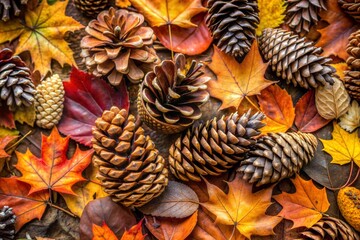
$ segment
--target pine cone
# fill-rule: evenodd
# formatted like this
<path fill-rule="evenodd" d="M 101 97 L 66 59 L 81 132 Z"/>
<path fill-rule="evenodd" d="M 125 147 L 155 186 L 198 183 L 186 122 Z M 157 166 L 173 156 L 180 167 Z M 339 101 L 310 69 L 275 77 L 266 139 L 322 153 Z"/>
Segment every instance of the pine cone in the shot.
<path fill-rule="evenodd" d="M 259 46 L 262 54 L 265 60 L 270 62 L 272 69 L 278 77 L 280 77 L 288 83 L 292 82 L 296 87 L 298 83 L 300 86 L 306 88 L 312 87 L 316 88 L 319 84 L 324 85 L 328 83 L 333 84 L 334 82 L 331 76 L 336 70 L 331 66 L 326 64 L 331 61 L 331 58 L 320 57 L 321 48 L 314 47 L 312 42 L 305 42 L 305 39 L 286 31 L 279 29 L 265 29 L 259 39 Z"/>
<path fill-rule="evenodd" d="M 132 206 L 139 207 L 145 204 L 162 193 L 168 182 L 168 171 L 165 167 L 165 160 L 159 154 L 153 142 L 149 136 L 145 136 L 143 128 L 138 125 L 140 121 L 136 121 L 133 115 L 128 115 L 127 111 L 123 109 L 121 110 L 116 107 L 112 107 L 109 111 L 104 111 L 102 117 L 97 119 L 93 131 L 93 137 L 92 141 L 95 152 L 93 159 L 94 163 L 99 169 L 97 177 L 101 181 L 105 191 L 109 194 L 115 202 L 119 202 L 126 206 Z"/>
<path fill-rule="evenodd" d="M 89 34 L 82 39 L 80 45 L 82 49 L 81 55 L 84 59 L 86 66 L 97 77 L 106 76 L 110 83 L 115 86 L 119 86 L 125 74 L 126 78 L 134 83 L 140 82 L 144 76 L 143 70 L 146 68 L 146 65 L 152 64 L 158 61 L 156 53 L 152 47 L 154 36 L 153 30 L 149 27 L 143 26 L 144 20 L 143 15 L 122 9 L 116 10 L 111 7 L 108 11 L 104 11 L 99 14 L 96 20 L 92 20 L 84 30 Z"/>
<path fill-rule="evenodd" d="M 260 138 L 254 146 L 254 150 L 250 151 L 247 159 L 242 161 L 240 166 L 237 171 L 243 174 L 242 178 L 250 183 L 257 183 L 258 186 L 270 183 L 274 183 L 289 177 L 300 171 L 300 169 L 312 159 L 315 153 L 317 145 L 317 140 L 314 135 L 305 133 L 298 132 L 296 133 L 270 133 L 267 135 Z"/>
<path fill-rule="evenodd" d="M 74 0 L 75 7 L 81 11 L 84 15 L 91 17 L 95 17 L 102 11 L 106 8 L 108 4 L 108 0 Z"/>
<path fill-rule="evenodd" d="M 299 234 L 300 236 L 297 240 L 310 240 L 308 239 L 316 240 L 320 239 L 343 240 L 358 240 L 359 238 L 358 234 L 345 222 L 339 219 L 333 217 L 327 216 L 323 216 L 317 223 L 310 228 L 304 231 Z"/>
<path fill-rule="evenodd" d="M 360 104 L 360 71 L 345 71 L 344 84 L 346 90 L 351 98 L 357 100 Z"/>
<path fill-rule="evenodd" d="M 183 54 L 177 54 L 174 61 L 166 60 L 154 68 L 154 71 L 150 72 L 146 75 L 139 92 L 138 101 L 138 111 L 141 118 L 148 126 L 157 131 L 169 134 L 180 132 L 187 128 L 196 120 L 200 118 L 202 114 L 199 107 L 209 99 L 209 94 L 206 90 L 207 87 L 205 83 L 211 78 L 203 76 L 202 64 L 195 61 L 187 62 Z"/>
<path fill-rule="evenodd" d="M 347 62 L 347 65 L 353 70 L 360 70 L 360 30 L 358 30 L 350 35 L 349 40 L 346 50 L 349 55 L 349 56 L 346 62 Z"/>
<path fill-rule="evenodd" d="M 22 11 L 23 9 L 24 11 L 24 6 L 22 6 L 27 4 L 29 0 L 0 0 L 0 12 L 1 20 L 5 22 L 9 20 L 14 16 L 19 16 Z"/>
<path fill-rule="evenodd" d="M 214 42 L 222 51 L 235 57 L 238 61 L 249 52 L 253 41 L 255 38 L 255 33 L 257 26 L 260 22 L 259 17 L 259 12 L 256 0 L 208 0 L 208 17 L 206 18 L 206 22 L 213 36 Z"/>
<path fill-rule="evenodd" d="M 324 0 L 287 0 L 288 5 L 286 12 L 286 22 L 292 30 L 303 35 L 308 32 L 309 32 L 311 27 L 317 24 L 318 21 L 320 20 L 319 13 L 322 10 L 327 10 L 325 4 Z"/>
<path fill-rule="evenodd" d="M 205 175 L 217 176 L 226 171 L 237 163 L 244 159 L 251 146 L 256 143 L 255 137 L 260 134 L 259 129 L 265 125 L 261 122 L 264 117 L 263 113 L 257 113 L 252 116 L 249 111 L 241 116 L 236 113 L 223 117 L 218 120 L 215 118 L 203 125 L 190 129 L 180 137 L 176 141 L 169 149 L 169 161 L 170 169 L 174 176 L 183 181 L 201 181 L 200 176 Z"/>
<path fill-rule="evenodd" d="M 33 83 L 30 76 L 30 70 L 26 66 L 19 56 L 13 56 L 13 52 L 9 49 L 0 50 L 0 99 L 4 101 L 8 105 L 10 110 L 14 111 L 18 107 L 22 105 L 28 106 L 32 105 L 36 91 Z"/>
<path fill-rule="evenodd" d="M 0 211 L 0 240 L 6 240 L 15 239 L 15 225 L 16 217 L 14 213 L 12 212 L 12 208 L 8 207 L 9 206 L 4 206 Z"/>
<path fill-rule="evenodd" d="M 37 92 L 35 96 L 35 101 L 36 119 L 37 117 L 36 123 L 38 126 L 46 129 L 50 129 L 57 125 L 61 118 L 63 110 L 64 96 L 65 93 L 62 81 L 57 73 L 43 81 L 37 87 Z"/>
<path fill-rule="evenodd" d="M 360 0 L 338 0 L 338 2 L 340 6 L 344 11 L 345 12 L 351 16 L 357 21 L 360 22 Z"/>

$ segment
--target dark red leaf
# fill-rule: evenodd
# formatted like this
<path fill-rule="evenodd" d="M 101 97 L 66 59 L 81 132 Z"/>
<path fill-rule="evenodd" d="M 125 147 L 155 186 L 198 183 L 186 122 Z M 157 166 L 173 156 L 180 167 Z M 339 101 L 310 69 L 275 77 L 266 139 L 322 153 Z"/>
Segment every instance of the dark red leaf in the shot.
<path fill-rule="evenodd" d="M 102 115 L 103 111 L 109 109 L 113 106 L 117 106 L 121 108 L 129 109 L 129 97 L 124 80 L 117 90 L 108 85 L 105 81 L 77 69 L 78 68 L 73 67 L 70 77 L 70 81 L 64 83 L 65 92 L 64 113 L 58 128 L 59 128 L 60 132 L 85 145 L 91 147 L 91 142 L 92 134 L 91 130 L 96 119 Z"/>
<path fill-rule="evenodd" d="M 0 120 L 0 125 L 1 127 L 5 127 L 11 129 L 15 129 L 15 123 L 13 115 L 14 114 L 10 111 L 9 111 L 8 107 L 4 105 L 5 106 L 0 106 L 0 111 L 1 115 Z"/>
<path fill-rule="evenodd" d="M 316 108 L 315 103 L 315 92 L 314 90 L 310 90 L 303 96 L 300 99 L 297 103 L 295 107 L 295 124 L 299 131 L 306 132 L 314 132 L 328 124 L 331 120 L 327 120 L 320 116 Z"/>

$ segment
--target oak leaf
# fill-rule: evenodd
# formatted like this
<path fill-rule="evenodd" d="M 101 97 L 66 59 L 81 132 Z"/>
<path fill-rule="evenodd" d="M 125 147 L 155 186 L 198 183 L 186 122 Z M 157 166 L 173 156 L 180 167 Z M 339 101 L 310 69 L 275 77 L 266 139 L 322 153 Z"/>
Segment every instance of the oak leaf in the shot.
<path fill-rule="evenodd" d="M 77 68 L 73 68 L 70 75 L 70 80 L 63 82 L 65 91 L 65 98 L 63 115 L 58 127 L 60 132 L 85 145 L 91 147 L 92 132 L 92 128 L 97 118 L 101 117 L 104 110 L 107 110 L 114 106 L 128 110 L 129 108 L 129 97 L 124 80 L 118 88 L 118 91 L 111 87 L 104 81 L 94 76 L 79 70 Z"/>
<path fill-rule="evenodd" d="M 18 177 L 18 180 L 29 184 L 31 187 L 29 194 L 50 189 L 60 193 L 75 194 L 72 189 L 72 186 L 76 183 L 85 180 L 82 176 L 82 171 L 90 164 L 93 150 L 82 151 L 77 146 L 74 155 L 69 159 L 67 159 L 67 153 L 69 141 L 69 137 L 63 138 L 60 135 L 56 127 L 55 127 L 49 136 L 42 135 L 41 157 L 40 158 L 32 154 L 28 148 L 26 153 L 16 152 L 18 160 L 17 164 L 14 166 L 22 173 L 22 177 Z"/>
<path fill-rule="evenodd" d="M 50 5 L 45 1 L 41 1 L 40 5 L 35 10 L 30 10 L 25 13 L 25 21 L 16 20 L 9 22 L 11 23 L 0 22 L 0 43 L 13 40 L 19 37 L 19 42 L 17 45 L 15 54 L 19 54 L 25 51 L 29 51 L 35 66 L 35 70 L 39 71 L 41 75 L 45 75 L 49 71 L 51 71 L 51 59 L 58 61 L 62 66 L 66 63 L 70 65 L 77 65 L 73 57 L 73 53 L 64 39 L 65 33 L 69 31 L 74 31 L 83 28 L 81 24 L 72 18 L 65 15 L 65 12 L 68 1 L 58 1 L 52 5 Z"/>
<path fill-rule="evenodd" d="M 274 82 L 265 79 L 264 76 L 267 66 L 262 60 L 258 49 L 258 45 L 255 40 L 250 50 L 241 64 L 240 64 L 232 57 L 222 52 L 214 45 L 214 53 L 212 57 L 212 62 L 207 66 L 217 75 L 217 80 L 213 80 L 208 82 L 209 91 L 211 96 L 221 100 L 222 102 L 220 109 L 232 107 L 238 108 L 244 98 L 254 95 L 260 94 L 260 91 L 274 83 Z"/>
<path fill-rule="evenodd" d="M 274 234 L 273 229 L 282 219 L 281 217 L 265 215 L 265 211 L 271 204 L 272 187 L 253 193 L 252 192 L 252 185 L 246 182 L 237 176 L 232 182 L 228 182 L 229 190 L 227 194 L 217 187 L 207 182 L 207 187 L 209 194 L 209 201 L 200 204 L 217 217 L 215 221 L 218 224 L 228 225 L 233 227 L 233 231 L 236 228 L 241 234 L 250 239 L 252 235 L 256 235 L 265 236 Z"/>
<path fill-rule="evenodd" d="M 22 124 L 26 123 L 27 124 L 33 127 L 36 119 L 35 107 L 33 105 L 29 107 L 20 107 L 14 114 L 14 120 Z"/>
<path fill-rule="evenodd" d="M 284 0 L 274 0 L 270 1 L 266 0 L 258 0 L 259 16 L 260 22 L 256 30 L 256 35 L 260 36 L 261 35 L 263 30 L 267 28 L 275 28 L 282 24 L 284 20 L 285 16 L 286 5 Z"/>
<path fill-rule="evenodd" d="M 18 230 L 26 223 L 36 218 L 40 220 L 45 211 L 47 202 L 50 196 L 48 191 L 41 191 L 33 194 L 29 194 L 30 186 L 27 184 L 19 181 L 14 177 L 12 178 L 0 178 L 0 209 L 4 206 L 8 206 L 12 208 L 17 218 L 15 224 L 16 231 Z"/>
<path fill-rule="evenodd" d="M 291 179 L 292 183 L 295 185 L 296 191 L 295 193 L 289 193 L 283 192 L 278 195 L 272 197 L 281 204 L 283 208 L 278 215 L 285 218 L 290 220 L 294 222 L 292 228 L 297 228 L 303 226 L 309 228 L 319 221 L 324 213 L 329 209 L 330 204 L 328 200 L 326 190 L 325 188 L 319 189 L 315 186 L 312 180 L 307 181 L 303 179 L 297 175 L 295 179 Z"/>
<path fill-rule="evenodd" d="M 323 150 L 332 156 L 332 160 L 331 163 L 343 165 L 354 161 L 356 165 L 360 167 L 360 139 L 355 131 L 351 134 L 342 129 L 337 123 L 334 123 L 334 128 L 332 134 L 332 139 L 328 140 L 320 139 L 324 146 Z"/>
<path fill-rule="evenodd" d="M 299 131 L 304 132 L 314 132 L 328 124 L 331 120 L 327 120 L 322 117 L 321 117 L 316 108 L 315 101 L 315 92 L 314 90 L 310 90 L 300 98 L 295 107 L 295 125 L 298 129 Z"/>
<path fill-rule="evenodd" d="M 101 225 L 103 226 L 99 226 L 95 224 L 93 224 L 92 228 L 93 236 L 92 240 L 118 240 L 118 239 L 114 233 L 108 226 L 105 222 Z"/>
<path fill-rule="evenodd" d="M 146 235 L 143 235 L 142 231 L 142 227 L 143 219 L 136 224 L 137 225 L 132 226 L 129 230 L 125 230 L 124 234 L 123 235 L 120 240 L 144 240 Z"/>
<path fill-rule="evenodd" d="M 263 134 L 271 132 L 286 132 L 293 124 L 295 117 L 295 111 L 291 97 L 285 89 L 281 89 L 277 84 L 270 86 L 265 89 L 261 91 L 261 95 L 257 96 L 259 103 L 261 111 L 267 116 L 263 121 L 267 125 L 260 130 Z"/>

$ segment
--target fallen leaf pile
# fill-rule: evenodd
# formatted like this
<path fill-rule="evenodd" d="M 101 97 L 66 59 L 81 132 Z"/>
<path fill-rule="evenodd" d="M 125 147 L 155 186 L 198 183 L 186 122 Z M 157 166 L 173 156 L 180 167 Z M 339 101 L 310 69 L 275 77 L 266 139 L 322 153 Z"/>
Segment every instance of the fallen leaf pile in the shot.
<path fill-rule="evenodd" d="M 161 240 L 330 239 L 359 240 L 360 176 L 360 9 L 357 1 L 345 0 L 132 0 L 100 1 L 78 0 L 0 0 L 0 239 Z"/>

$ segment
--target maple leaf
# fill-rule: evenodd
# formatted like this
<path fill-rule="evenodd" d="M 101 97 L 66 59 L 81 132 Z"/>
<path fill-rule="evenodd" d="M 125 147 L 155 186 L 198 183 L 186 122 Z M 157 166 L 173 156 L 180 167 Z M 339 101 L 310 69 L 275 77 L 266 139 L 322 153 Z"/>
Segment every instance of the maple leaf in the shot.
<path fill-rule="evenodd" d="M 143 235 L 142 230 L 142 225 L 144 218 L 143 219 L 136 224 L 137 225 L 132 226 L 129 230 L 125 230 L 125 231 L 121 239 L 122 240 L 144 240 L 146 235 Z"/>
<path fill-rule="evenodd" d="M 345 76 L 344 71 L 347 71 L 348 69 L 348 65 L 344 62 L 340 63 L 334 64 L 329 64 L 336 69 L 336 73 L 339 77 L 342 81 L 343 80 Z"/>
<path fill-rule="evenodd" d="M 81 151 L 77 145 L 75 152 L 69 161 L 66 155 L 68 149 L 69 137 L 63 138 L 60 135 L 56 126 L 48 137 L 43 135 L 42 136 L 41 157 L 39 158 L 31 153 L 28 148 L 25 154 L 16 151 L 18 162 L 15 166 L 23 175 L 17 180 L 30 184 L 31 188 L 29 194 L 30 194 L 47 189 L 51 189 L 60 193 L 75 194 L 72 189 L 72 186 L 77 182 L 85 180 L 80 173 L 90 164 L 93 150 Z"/>
<path fill-rule="evenodd" d="M 317 30 L 322 34 L 319 40 L 316 44 L 316 46 L 321 47 L 324 49 L 323 55 L 327 56 L 334 55 L 346 60 L 349 54 L 346 51 L 346 46 L 348 43 L 348 38 L 352 32 L 354 32 L 359 29 L 359 25 L 355 23 L 353 19 L 341 10 L 338 4 L 338 0 L 328 0 L 328 10 L 320 12 L 320 17 L 329 23 L 329 25 L 323 29 Z"/>
<path fill-rule="evenodd" d="M 272 187 L 253 193 L 252 192 L 252 185 L 244 181 L 241 178 L 237 177 L 232 182 L 228 182 L 229 191 L 227 195 L 218 187 L 207 182 L 206 183 L 209 195 L 209 201 L 201 204 L 204 207 L 209 211 L 216 216 L 216 223 L 233 226 L 235 228 L 243 235 L 248 238 L 251 238 L 251 235 L 256 235 L 265 236 L 274 234 L 273 229 L 282 219 L 282 218 L 275 216 L 269 216 L 264 213 L 271 204 Z"/>
<path fill-rule="evenodd" d="M 19 37 L 19 42 L 17 45 L 15 54 L 19 54 L 25 51 L 30 51 L 33 62 L 35 66 L 35 70 L 39 71 L 41 75 L 45 75 L 49 71 L 51 71 L 51 59 L 54 59 L 59 62 L 62 67 L 65 63 L 76 66 L 72 51 L 64 39 L 65 32 L 74 31 L 83 28 L 81 24 L 72 18 L 65 16 L 65 12 L 68 1 L 58 1 L 52 5 L 50 5 L 45 1 L 41 1 L 40 5 L 32 11 L 27 11 L 25 15 L 25 23 L 19 20 L 15 20 L 10 23 L 0 22 L 0 43 L 13 40 Z"/>
<path fill-rule="evenodd" d="M 208 88 L 211 96 L 221 100 L 222 102 L 220 109 L 232 107 L 238 108 L 244 98 L 258 94 L 265 88 L 274 83 L 274 82 L 265 79 L 264 76 L 267 66 L 262 60 L 258 49 L 258 45 L 255 40 L 250 50 L 241 64 L 240 64 L 232 57 L 222 52 L 214 45 L 214 54 L 212 58 L 212 62 L 207 66 L 217 75 L 217 80 L 208 81 Z"/>
<path fill-rule="evenodd" d="M 259 103 L 261 111 L 267 116 L 263 121 L 266 125 L 260 130 L 263 134 L 271 132 L 286 132 L 292 125 L 294 121 L 295 117 L 295 111 L 291 97 L 285 89 L 281 89 L 277 84 L 270 86 L 265 89 L 261 91 L 261 95 L 257 96 Z"/>
<path fill-rule="evenodd" d="M 4 206 L 8 206 L 12 208 L 17 218 L 15 224 L 16 231 L 18 230 L 26 223 L 36 218 L 40 220 L 45 211 L 47 202 L 49 198 L 49 191 L 42 191 L 32 194 L 28 194 L 31 187 L 27 184 L 19 181 L 14 177 L 12 178 L 0 178 L 0 209 Z"/>
<path fill-rule="evenodd" d="M 124 80 L 120 86 L 118 86 L 118 91 L 117 91 L 104 81 L 91 75 L 77 69 L 78 68 L 73 68 L 70 75 L 70 81 L 64 82 L 65 96 L 63 115 L 58 127 L 59 127 L 60 132 L 85 145 L 91 147 L 92 132 L 92 128 L 97 118 L 101 117 L 104 110 L 107 110 L 114 106 L 128 110 L 129 108 L 129 97 Z"/>
<path fill-rule="evenodd" d="M 324 146 L 323 150 L 332 156 L 332 160 L 331 163 L 343 165 L 354 161 L 356 165 L 360 167 L 360 139 L 355 131 L 351 134 L 342 129 L 337 123 L 334 123 L 334 128 L 332 134 L 332 140 L 328 140 L 320 139 Z"/>
<path fill-rule="evenodd" d="M 315 186 L 312 180 L 307 181 L 303 179 L 297 175 L 295 179 L 291 179 L 296 189 L 296 193 L 289 193 L 283 192 L 278 195 L 272 197 L 281 204 L 283 208 L 278 215 L 285 218 L 290 220 L 294 222 L 292 228 L 302 227 L 303 226 L 309 228 L 319 221 L 324 213 L 329 209 L 330 204 L 328 200 L 325 188 L 319 189 Z"/>
<path fill-rule="evenodd" d="M 285 0 L 274 0 L 270 1 L 266 0 L 258 0 L 259 16 L 260 22 L 256 30 L 256 35 L 260 36 L 261 35 L 263 30 L 267 28 L 275 28 L 282 24 L 284 20 L 285 16 L 286 5 L 284 1 Z"/>
<path fill-rule="evenodd" d="M 131 2 L 128 0 L 116 0 L 115 3 L 115 5 L 121 8 L 126 8 L 130 6 L 131 6 Z"/>
<path fill-rule="evenodd" d="M 103 226 L 99 226 L 95 224 L 93 224 L 92 229 L 93 233 L 93 237 L 92 240 L 118 240 L 118 239 L 115 234 L 108 226 L 104 221 L 102 225 Z"/>

